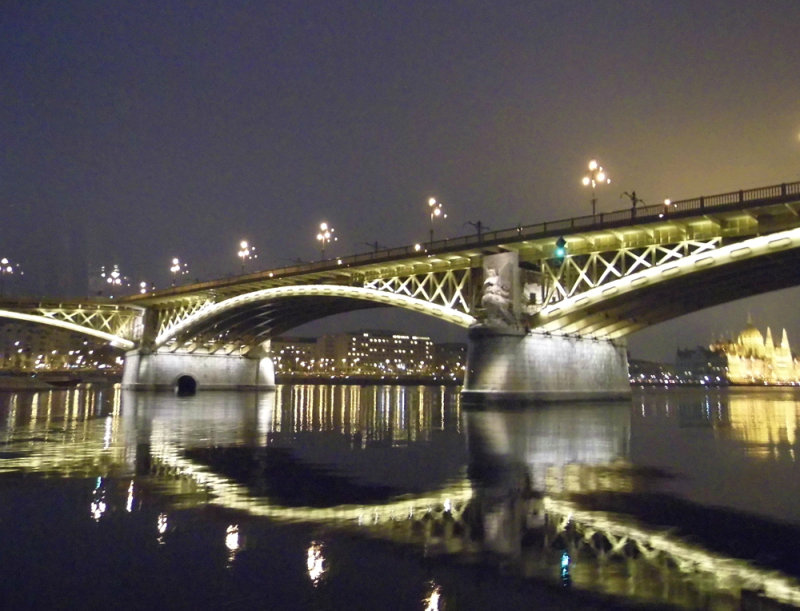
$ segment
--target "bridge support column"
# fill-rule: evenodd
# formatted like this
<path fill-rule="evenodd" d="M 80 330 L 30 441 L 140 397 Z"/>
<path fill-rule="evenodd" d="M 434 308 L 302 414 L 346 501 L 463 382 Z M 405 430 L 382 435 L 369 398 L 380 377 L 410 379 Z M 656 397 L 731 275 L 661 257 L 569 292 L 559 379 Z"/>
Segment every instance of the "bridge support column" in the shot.
<path fill-rule="evenodd" d="M 138 351 L 126 352 L 123 372 L 122 385 L 123 389 L 136 390 L 173 390 L 179 388 L 180 383 L 186 383 L 198 390 L 236 390 L 273 389 L 275 385 L 274 367 L 271 359 L 260 352 L 253 356 L 221 354 L 175 353 L 146 353 Z"/>
<path fill-rule="evenodd" d="M 529 402 L 547 402 L 593 400 L 612 400 L 630 397 L 631 391 L 629 382 L 626 344 L 622 342 L 542 334 L 477 326 L 470 329 L 466 373 L 462 394 L 467 402 L 518 400 Z"/>

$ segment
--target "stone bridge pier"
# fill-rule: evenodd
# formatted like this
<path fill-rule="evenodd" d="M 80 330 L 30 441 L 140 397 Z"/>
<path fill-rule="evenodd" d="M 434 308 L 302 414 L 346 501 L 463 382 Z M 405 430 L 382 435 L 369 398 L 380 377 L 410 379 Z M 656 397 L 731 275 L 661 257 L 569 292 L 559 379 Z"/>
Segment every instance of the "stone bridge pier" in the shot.
<path fill-rule="evenodd" d="M 526 402 L 545 402 L 625 399 L 631 395 L 628 373 L 627 349 L 624 342 L 552 335 L 542 333 L 475 327 L 470 329 L 463 397 L 470 403 L 492 400 L 518 400 Z"/>
<path fill-rule="evenodd" d="M 126 353 L 123 371 L 122 389 L 149 391 L 174 390 L 180 394 L 190 394 L 202 390 L 267 390 L 275 388 L 274 361 L 261 349 L 256 349 L 244 354 L 225 354 L 177 352 L 147 352 L 136 350 Z"/>
<path fill-rule="evenodd" d="M 519 268 L 516 252 L 484 257 L 484 280 L 481 299 L 482 318 L 480 323 L 471 327 L 468 333 L 467 365 L 462 395 L 468 404 L 479 404 L 486 401 L 520 400 L 524 403 L 593 400 L 614 400 L 628 398 L 631 394 L 629 380 L 626 342 L 619 340 L 604 340 L 573 335 L 559 335 L 528 329 L 522 276 L 524 271 Z"/>

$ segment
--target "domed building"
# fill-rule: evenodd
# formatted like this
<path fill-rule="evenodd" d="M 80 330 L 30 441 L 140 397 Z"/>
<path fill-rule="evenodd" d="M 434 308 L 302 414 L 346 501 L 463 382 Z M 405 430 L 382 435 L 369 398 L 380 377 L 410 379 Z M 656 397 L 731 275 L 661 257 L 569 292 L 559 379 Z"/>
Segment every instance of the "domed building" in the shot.
<path fill-rule="evenodd" d="M 780 344 L 775 345 L 770 328 L 767 328 L 766 339 L 748 317 L 747 325 L 734 341 L 720 341 L 709 345 L 710 350 L 725 355 L 727 363 L 727 377 L 731 384 L 787 384 L 800 383 L 800 360 L 793 359 L 786 330 L 783 329 Z"/>

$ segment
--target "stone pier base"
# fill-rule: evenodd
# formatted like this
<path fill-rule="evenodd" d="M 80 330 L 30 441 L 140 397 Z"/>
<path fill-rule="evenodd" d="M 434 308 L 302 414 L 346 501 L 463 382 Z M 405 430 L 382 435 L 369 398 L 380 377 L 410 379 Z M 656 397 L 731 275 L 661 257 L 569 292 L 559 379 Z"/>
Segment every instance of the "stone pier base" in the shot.
<path fill-rule="evenodd" d="M 136 390 L 174 390 L 187 383 L 196 391 L 209 390 L 233 390 L 274 389 L 275 381 L 273 362 L 269 357 L 253 358 L 247 356 L 187 353 L 142 353 L 132 350 L 125 355 L 122 383 L 123 389 Z"/>
<path fill-rule="evenodd" d="M 472 327 L 469 333 L 467 368 L 462 395 L 468 403 L 499 400 L 516 399 L 527 402 L 546 402 L 625 399 L 632 395 L 629 382 L 626 344 L 620 341 L 596 340 L 576 337 L 506 331 L 483 327 Z"/>

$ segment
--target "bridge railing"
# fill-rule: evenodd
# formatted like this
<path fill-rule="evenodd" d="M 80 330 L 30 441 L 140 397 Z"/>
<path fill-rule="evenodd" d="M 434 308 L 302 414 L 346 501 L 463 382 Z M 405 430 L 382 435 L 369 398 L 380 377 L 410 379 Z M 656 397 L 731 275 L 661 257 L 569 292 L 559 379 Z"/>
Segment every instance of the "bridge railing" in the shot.
<path fill-rule="evenodd" d="M 337 258 L 297 264 L 249 274 L 253 279 L 262 279 L 265 275 L 281 277 L 349 266 L 388 261 L 420 255 L 485 246 L 524 239 L 534 239 L 586 230 L 596 230 L 655 221 L 673 216 L 700 212 L 711 209 L 735 206 L 746 208 L 800 198 L 800 182 L 794 182 L 674 201 L 669 204 L 656 204 L 552 221 L 538 223 L 444 239 L 412 245 L 380 249 Z M 218 284 L 213 281 L 194 285 L 195 289 Z"/>
<path fill-rule="evenodd" d="M 440 251 L 454 250 L 528 238 L 532 239 L 582 230 L 595 230 L 610 226 L 618 227 L 622 224 L 636 224 L 676 214 L 694 212 L 734 205 L 762 205 L 770 200 L 800 195 L 800 181 L 694 198 L 673 201 L 669 205 L 657 204 L 558 220 L 518 226 L 511 228 L 436 240 L 422 244 L 388 248 L 295 266 L 281 268 L 272 272 L 278 275 L 286 275 L 330 268 L 332 263 L 344 266 L 389 260 Z"/>
<path fill-rule="evenodd" d="M 475 246 L 485 243 L 501 243 L 505 241 L 526 238 L 533 239 L 561 233 L 575 232 L 582 229 L 595 230 L 611 226 L 618 227 L 622 224 L 636 224 L 647 221 L 655 220 L 676 214 L 703 211 L 708 209 L 740 205 L 743 209 L 756 205 L 763 205 L 786 198 L 797 198 L 800 194 L 800 182 L 794 182 L 689 199 L 672 201 L 669 205 L 663 203 L 602 213 L 528 225 L 521 225 L 513 228 L 486 232 L 479 236 L 475 235 L 439 240 L 429 244 L 430 250 Z"/>

